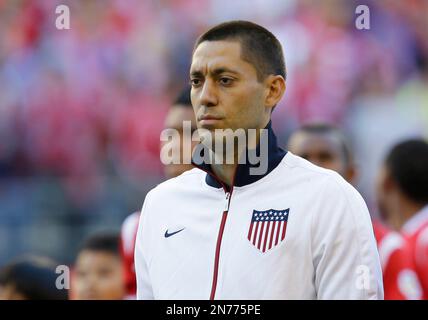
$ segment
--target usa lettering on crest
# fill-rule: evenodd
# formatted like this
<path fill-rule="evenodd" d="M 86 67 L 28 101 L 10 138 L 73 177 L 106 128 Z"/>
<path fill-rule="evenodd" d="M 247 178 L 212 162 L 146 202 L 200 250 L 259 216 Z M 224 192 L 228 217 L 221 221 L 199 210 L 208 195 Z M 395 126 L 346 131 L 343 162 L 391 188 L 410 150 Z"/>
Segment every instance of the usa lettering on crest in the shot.
<path fill-rule="evenodd" d="M 279 244 L 285 237 L 288 218 L 290 208 L 283 210 L 273 210 L 273 209 L 262 211 L 253 210 L 251 222 L 247 238 L 256 248 L 264 253 Z"/>

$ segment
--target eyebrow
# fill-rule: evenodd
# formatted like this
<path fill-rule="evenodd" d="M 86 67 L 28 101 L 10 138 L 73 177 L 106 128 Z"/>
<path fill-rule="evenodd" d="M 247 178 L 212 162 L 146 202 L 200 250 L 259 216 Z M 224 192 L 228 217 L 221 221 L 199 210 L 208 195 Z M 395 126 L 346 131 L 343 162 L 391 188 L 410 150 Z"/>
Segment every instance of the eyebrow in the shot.
<path fill-rule="evenodd" d="M 220 68 L 214 69 L 211 73 L 217 76 L 223 73 L 229 73 L 238 74 L 240 73 L 236 71 L 229 68 L 221 67 Z M 193 71 L 192 71 L 190 75 L 194 77 L 202 77 L 203 75 L 203 73 L 201 71 L 197 70 Z"/>

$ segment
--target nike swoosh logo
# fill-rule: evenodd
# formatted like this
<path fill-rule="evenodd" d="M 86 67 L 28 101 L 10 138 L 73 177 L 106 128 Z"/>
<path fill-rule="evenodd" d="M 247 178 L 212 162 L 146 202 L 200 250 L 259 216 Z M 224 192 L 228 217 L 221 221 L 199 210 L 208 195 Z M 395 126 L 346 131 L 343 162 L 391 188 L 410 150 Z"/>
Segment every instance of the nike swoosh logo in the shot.
<path fill-rule="evenodd" d="M 186 228 L 183 228 L 179 230 L 171 233 L 170 232 L 169 234 L 167 229 L 164 236 L 166 237 L 164 238 L 167 238 L 180 232 L 184 230 Z"/>

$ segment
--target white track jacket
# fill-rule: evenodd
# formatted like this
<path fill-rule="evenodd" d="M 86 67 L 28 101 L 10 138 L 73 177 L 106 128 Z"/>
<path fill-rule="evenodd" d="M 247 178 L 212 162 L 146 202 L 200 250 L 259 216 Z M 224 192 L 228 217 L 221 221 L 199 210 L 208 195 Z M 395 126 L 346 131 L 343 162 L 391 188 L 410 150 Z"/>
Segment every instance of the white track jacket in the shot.
<path fill-rule="evenodd" d="M 203 165 L 158 185 L 147 194 L 142 210 L 135 251 L 137 299 L 383 299 L 382 274 L 370 217 L 366 204 L 358 192 L 339 175 L 333 171 L 320 168 L 297 156 L 278 148 L 275 137 L 269 124 L 269 170 L 264 176 L 250 176 L 248 170 L 249 165 L 238 165 L 234 186 L 230 189 L 215 178 L 208 165 Z"/>

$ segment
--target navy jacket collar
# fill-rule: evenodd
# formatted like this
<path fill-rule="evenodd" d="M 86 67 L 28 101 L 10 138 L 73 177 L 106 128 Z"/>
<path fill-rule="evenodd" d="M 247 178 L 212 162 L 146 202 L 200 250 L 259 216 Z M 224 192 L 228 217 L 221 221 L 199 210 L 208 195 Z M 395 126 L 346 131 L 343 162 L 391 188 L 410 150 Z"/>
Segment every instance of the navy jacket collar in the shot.
<path fill-rule="evenodd" d="M 250 168 L 259 166 L 259 164 L 254 165 L 248 162 L 248 153 L 247 156 L 247 162 L 243 164 L 238 164 L 235 174 L 234 185 L 239 187 L 254 183 L 270 173 L 281 161 L 287 152 L 280 148 L 277 143 L 277 139 L 272 128 L 271 122 L 270 120 L 265 129 L 268 129 L 268 157 L 267 161 L 268 165 L 266 173 L 262 175 L 250 175 Z M 196 167 L 206 172 L 206 176 L 205 180 L 208 185 L 216 188 L 220 188 L 224 186 L 215 176 L 210 164 L 203 163 L 199 165 L 196 165 L 192 158 L 192 164 Z M 257 156 L 260 156 L 260 146 L 258 145 L 256 149 Z"/>

